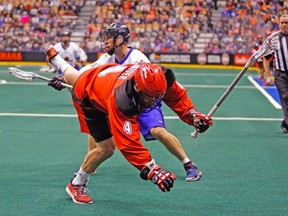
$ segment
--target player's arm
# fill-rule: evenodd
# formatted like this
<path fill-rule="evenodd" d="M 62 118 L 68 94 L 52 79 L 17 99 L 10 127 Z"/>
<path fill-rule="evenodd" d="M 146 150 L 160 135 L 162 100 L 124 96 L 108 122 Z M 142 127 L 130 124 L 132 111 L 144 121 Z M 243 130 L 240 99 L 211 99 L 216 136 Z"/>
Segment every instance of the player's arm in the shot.
<path fill-rule="evenodd" d="M 156 164 L 147 148 L 143 145 L 140 139 L 140 131 L 136 116 L 128 118 L 121 113 L 115 104 L 114 99 L 113 98 L 109 107 L 109 121 L 114 140 L 117 147 L 121 152 L 127 161 L 135 167 L 140 171 L 140 177 L 144 180 L 150 180 L 152 183 L 157 185 L 161 191 L 166 192 L 170 191 L 173 186 L 176 176 L 172 173 L 164 169 L 160 166 Z"/>
<path fill-rule="evenodd" d="M 135 63 L 133 64 L 144 62 L 150 63 L 150 60 L 146 57 L 147 56 L 140 51 L 138 50 L 133 50 L 133 53 L 134 51 L 132 58 L 132 62 L 130 63 Z"/>
<path fill-rule="evenodd" d="M 63 75 L 54 77 L 49 81 L 48 85 L 49 85 L 58 90 L 61 90 L 61 83 L 63 82 L 73 86 L 80 74 L 78 70 L 77 70 L 73 67 L 61 57 L 57 51 L 52 45 L 48 45 L 45 49 L 44 51 L 46 55 L 47 61 L 54 65 L 59 71 L 60 69 L 63 71 Z"/>
<path fill-rule="evenodd" d="M 85 66 L 87 62 L 88 57 L 86 53 L 81 47 L 76 44 L 74 44 L 74 47 L 77 54 L 77 58 L 78 58 L 82 66 Z"/>
<path fill-rule="evenodd" d="M 197 110 L 195 106 L 191 100 L 188 96 L 186 88 L 184 88 L 181 84 L 176 81 L 175 76 L 172 70 L 168 68 L 163 68 L 165 72 L 165 76 L 167 81 L 167 88 L 166 93 L 163 99 L 163 100 L 179 117 L 179 118 L 185 122 L 190 125 L 193 125 L 196 129 L 200 133 L 205 131 L 213 124 L 212 119 L 208 116 L 198 111 Z"/>

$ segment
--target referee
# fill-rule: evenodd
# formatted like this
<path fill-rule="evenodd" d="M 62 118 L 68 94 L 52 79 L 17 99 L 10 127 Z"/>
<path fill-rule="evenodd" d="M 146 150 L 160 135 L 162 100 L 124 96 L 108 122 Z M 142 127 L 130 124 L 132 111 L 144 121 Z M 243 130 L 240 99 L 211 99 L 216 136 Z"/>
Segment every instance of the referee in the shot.
<path fill-rule="evenodd" d="M 279 29 L 280 30 L 279 37 L 279 43 L 277 47 L 274 51 L 274 65 L 275 71 L 274 75 L 275 79 L 275 84 L 278 91 L 282 107 L 284 118 L 280 126 L 282 129 L 284 133 L 288 133 L 288 16 L 287 14 L 283 14 L 280 18 L 280 22 Z M 269 66 L 269 59 L 271 55 L 269 56 L 270 55 L 264 57 L 263 64 L 264 68 L 266 77 L 267 77 L 267 80 L 271 80 L 272 77 L 270 73 Z"/>

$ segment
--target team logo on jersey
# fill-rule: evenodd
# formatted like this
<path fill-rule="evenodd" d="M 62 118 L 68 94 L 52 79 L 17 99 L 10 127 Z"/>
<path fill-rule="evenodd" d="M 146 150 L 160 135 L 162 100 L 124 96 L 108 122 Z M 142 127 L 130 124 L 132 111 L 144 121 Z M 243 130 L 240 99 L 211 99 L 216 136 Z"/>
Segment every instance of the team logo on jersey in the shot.
<path fill-rule="evenodd" d="M 132 134 L 132 130 L 131 123 L 130 121 L 125 121 L 123 129 L 126 134 Z"/>

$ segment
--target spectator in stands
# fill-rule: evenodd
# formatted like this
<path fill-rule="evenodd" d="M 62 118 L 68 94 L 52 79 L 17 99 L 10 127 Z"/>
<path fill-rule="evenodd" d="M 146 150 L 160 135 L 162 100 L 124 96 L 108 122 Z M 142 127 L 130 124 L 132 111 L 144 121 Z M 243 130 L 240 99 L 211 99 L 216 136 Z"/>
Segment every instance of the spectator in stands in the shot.
<path fill-rule="evenodd" d="M 95 38 L 95 41 L 101 41 L 101 34 L 100 30 L 109 23 L 114 22 L 121 22 L 126 24 L 131 30 L 131 42 L 136 41 L 144 41 L 136 46 L 143 52 L 149 52 L 160 47 L 166 52 L 182 52 L 183 48 L 174 45 L 180 37 L 186 44 L 185 52 L 193 52 L 196 39 L 201 31 L 208 31 L 213 32 L 217 35 L 220 42 L 219 46 L 223 52 L 236 53 L 234 52 L 251 53 L 252 45 L 257 42 L 257 35 L 261 33 L 264 37 L 266 30 L 272 31 L 278 28 L 279 23 L 278 14 L 287 13 L 288 3 L 276 0 L 266 1 L 259 1 L 253 0 L 241 1 L 227 0 L 226 5 L 222 13 L 220 22 L 213 26 L 211 18 L 211 7 L 216 10 L 215 1 L 213 6 L 211 0 L 207 1 L 133 1 L 129 0 L 125 1 L 96 1 L 95 10 L 91 17 L 90 23 L 86 33 Z M 5 35 L 3 41 L 7 41 L 6 37 L 14 35 L 14 30 L 29 30 L 22 32 L 24 36 L 30 36 L 29 31 L 36 31 L 39 39 L 41 36 L 40 46 L 43 47 L 45 43 L 45 38 L 54 38 L 57 42 L 56 32 L 75 26 L 75 20 L 71 19 L 67 15 L 77 16 L 84 3 L 84 0 L 46 1 L 34 1 L 34 3 L 15 1 L 9 1 L 5 0 L 0 6 L 0 26 L 4 26 L 5 30 Z M 98 48 L 93 48 L 93 43 L 91 42 L 88 50 L 98 50 Z M 163 43 L 162 38 L 170 40 L 169 44 Z M 25 44 L 23 49 L 28 50 Z M 161 39 L 160 45 L 157 39 Z M 244 44 L 240 41 L 247 41 Z M 22 16 L 22 23 L 20 18 Z"/>
<path fill-rule="evenodd" d="M 217 10 L 218 10 L 218 0 L 213 0 L 214 5 L 214 9 Z"/>
<path fill-rule="evenodd" d="M 2 41 L 5 41 L 5 45 L 4 50 L 31 50 L 32 48 L 38 50 L 37 45 L 38 42 L 41 50 L 42 50 L 45 43 L 45 38 L 49 38 L 53 37 L 56 41 L 55 32 L 61 19 L 64 23 L 62 27 L 70 26 L 69 27 L 73 26 L 73 22 L 69 19 L 64 19 L 58 14 L 58 10 L 54 10 L 59 7 L 58 1 L 34 1 L 33 4 L 29 1 L 30 2 L 10 1 L 4 1 L 0 6 L 0 26 L 4 26 L 4 30 L 5 34 L 3 37 Z M 37 39 L 36 47 L 32 45 L 34 43 L 21 44 L 17 44 L 14 38 L 8 38 L 11 36 L 15 35 L 17 31 L 21 31 L 19 30 L 23 31 L 23 36 L 27 42 L 27 36 L 31 37 L 31 41 Z M 71 0 L 69 1 L 65 1 L 64 4 L 70 4 L 73 11 L 76 8 L 79 12 L 79 6 L 83 5 L 83 1 Z M 67 15 L 68 11 L 64 11 L 63 15 Z M 35 34 L 30 33 L 35 31 Z M 12 45 L 12 48 L 6 46 L 9 46 Z"/>
<path fill-rule="evenodd" d="M 33 42 L 31 49 L 31 51 L 42 51 L 43 50 L 41 46 L 40 45 L 40 44 L 37 40 Z"/>

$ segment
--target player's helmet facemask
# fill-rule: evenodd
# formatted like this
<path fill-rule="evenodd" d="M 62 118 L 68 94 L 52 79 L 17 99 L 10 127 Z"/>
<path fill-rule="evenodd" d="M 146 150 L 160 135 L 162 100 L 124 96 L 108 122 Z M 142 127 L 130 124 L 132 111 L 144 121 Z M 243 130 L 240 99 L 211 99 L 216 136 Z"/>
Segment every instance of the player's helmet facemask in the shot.
<path fill-rule="evenodd" d="M 130 68 L 134 67 L 133 71 L 135 71 L 133 78 L 126 80 L 125 84 L 121 85 L 115 89 L 115 102 L 119 110 L 126 116 L 132 116 L 148 110 L 154 109 L 159 102 L 160 104 L 166 92 L 167 86 L 167 82 L 162 68 L 156 64 L 146 63 L 141 63 L 137 65 L 134 65 Z"/>
<path fill-rule="evenodd" d="M 105 47 L 105 41 L 108 39 L 113 39 L 113 46 L 109 51 L 105 50 L 109 55 L 113 55 L 114 53 L 116 48 L 124 44 L 124 43 L 128 43 L 129 38 L 130 36 L 130 32 L 128 27 L 127 26 L 120 23 L 113 23 L 111 24 L 105 28 L 102 34 L 102 50 L 104 45 Z M 116 41 L 119 35 L 123 37 L 123 42 L 117 45 L 116 46 Z"/>
<path fill-rule="evenodd" d="M 66 46 L 69 44 L 71 35 L 71 32 L 67 31 L 63 31 L 61 34 L 61 42 Z"/>
<path fill-rule="evenodd" d="M 165 76 L 163 71 L 161 67 L 155 64 L 144 63 L 140 65 L 140 66 L 137 70 L 134 76 L 134 88 L 137 93 L 137 97 L 138 107 L 139 112 L 143 112 L 144 110 L 148 108 L 152 109 L 161 101 L 165 94 L 167 88 L 167 84 Z"/>

